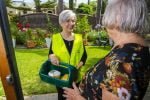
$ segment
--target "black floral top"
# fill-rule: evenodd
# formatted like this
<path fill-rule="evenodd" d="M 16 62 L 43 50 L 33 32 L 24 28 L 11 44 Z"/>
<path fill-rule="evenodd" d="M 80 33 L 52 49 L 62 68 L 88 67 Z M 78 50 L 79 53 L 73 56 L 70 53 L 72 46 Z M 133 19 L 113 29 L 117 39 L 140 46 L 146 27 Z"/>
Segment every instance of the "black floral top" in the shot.
<path fill-rule="evenodd" d="M 120 100 L 142 100 L 143 96 L 145 95 L 146 89 L 147 89 L 150 77 L 150 59 L 149 48 L 133 43 L 128 43 L 130 44 L 126 44 L 122 47 L 118 47 L 120 46 L 115 47 L 106 57 L 101 60 L 90 69 L 85 75 L 79 87 L 83 96 L 88 100 L 101 100 L 102 98 L 102 86 L 112 93 L 118 96 Z"/>

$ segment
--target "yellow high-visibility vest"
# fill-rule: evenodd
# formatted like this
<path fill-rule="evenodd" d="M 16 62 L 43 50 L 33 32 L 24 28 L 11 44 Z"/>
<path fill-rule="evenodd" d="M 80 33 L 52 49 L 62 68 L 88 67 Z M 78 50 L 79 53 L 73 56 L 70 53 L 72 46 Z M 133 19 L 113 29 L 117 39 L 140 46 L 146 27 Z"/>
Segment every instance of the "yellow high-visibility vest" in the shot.
<path fill-rule="evenodd" d="M 56 33 L 58 34 L 53 34 L 52 41 L 52 50 L 54 54 L 58 57 L 61 62 L 63 62 L 67 63 L 76 67 L 77 65 L 80 61 L 84 51 L 83 44 L 82 35 L 80 34 L 74 34 L 74 40 L 72 49 L 71 56 L 69 53 L 67 49 L 63 39 L 60 33 Z"/>
<path fill-rule="evenodd" d="M 63 39 L 60 33 L 56 33 L 58 34 L 53 34 L 52 41 L 52 50 L 54 54 L 58 57 L 61 62 L 64 62 L 74 66 L 77 67 L 77 65 L 80 61 L 84 51 L 83 44 L 82 35 L 80 34 L 74 34 L 74 39 L 75 37 L 73 44 L 72 50 L 71 52 L 71 56 L 69 53 L 67 49 Z M 81 80 L 84 73 L 84 72 L 81 71 L 81 73 L 78 69 L 78 73 L 76 82 L 79 82 Z"/>

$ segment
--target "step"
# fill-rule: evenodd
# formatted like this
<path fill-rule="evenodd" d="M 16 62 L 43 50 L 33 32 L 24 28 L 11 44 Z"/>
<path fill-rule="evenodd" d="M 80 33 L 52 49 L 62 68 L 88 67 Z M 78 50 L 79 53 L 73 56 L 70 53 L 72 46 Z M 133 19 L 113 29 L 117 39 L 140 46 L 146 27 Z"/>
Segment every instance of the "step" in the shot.
<path fill-rule="evenodd" d="M 58 100 L 57 93 L 51 93 L 47 94 L 43 94 L 37 95 L 28 96 L 24 96 L 24 100 Z M 6 100 L 6 97 L 2 97 L 1 99 L 0 97 L 0 100 Z"/>

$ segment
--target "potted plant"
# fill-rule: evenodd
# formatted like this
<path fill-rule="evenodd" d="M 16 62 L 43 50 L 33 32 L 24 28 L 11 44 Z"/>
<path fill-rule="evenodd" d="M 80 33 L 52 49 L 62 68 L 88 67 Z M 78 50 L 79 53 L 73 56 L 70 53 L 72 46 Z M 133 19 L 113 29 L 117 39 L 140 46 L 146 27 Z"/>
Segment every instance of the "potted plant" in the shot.
<path fill-rule="evenodd" d="M 45 39 L 47 48 L 50 48 L 51 38 L 50 37 L 50 33 L 46 33 L 45 35 Z"/>
<path fill-rule="evenodd" d="M 30 29 L 26 30 L 26 43 L 25 44 L 27 48 L 33 48 L 37 45 L 35 41 L 34 42 L 35 38 L 33 34 L 32 35 L 32 31 L 33 30 Z"/>

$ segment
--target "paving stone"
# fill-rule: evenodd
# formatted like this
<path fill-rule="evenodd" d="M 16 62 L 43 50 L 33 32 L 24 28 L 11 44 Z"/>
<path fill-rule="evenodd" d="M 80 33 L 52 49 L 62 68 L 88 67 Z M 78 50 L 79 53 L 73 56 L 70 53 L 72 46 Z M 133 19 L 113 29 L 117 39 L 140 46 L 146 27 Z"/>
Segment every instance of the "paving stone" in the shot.
<path fill-rule="evenodd" d="M 52 93 L 48 94 L 44 94 L 36 95 L 28 96 L 24 96 L 24 100 L 58 100 L 57 93 Z M 0 100 L 6 100 L 6 97 L 1 97 Z"/>

